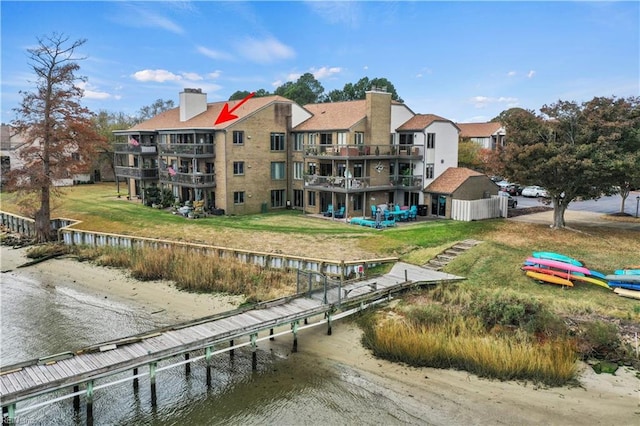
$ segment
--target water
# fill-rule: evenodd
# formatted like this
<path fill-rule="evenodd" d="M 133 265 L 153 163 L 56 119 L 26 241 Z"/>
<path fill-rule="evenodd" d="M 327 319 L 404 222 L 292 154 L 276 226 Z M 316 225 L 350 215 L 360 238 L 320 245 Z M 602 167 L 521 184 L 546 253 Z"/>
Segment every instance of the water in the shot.
<path fill-rule="evenodd" d="M 189 377 L 182 366 L 157 373 L 157 405 L 152 407 L 148 377 L 141 378 L 138 391 L 134 392 L 131 380 L 94 392 L 94 425 L 275 425 L 426 424 L 416 409 L 403 406 L 397 395 L 390 392 L 346 366 L 332 364 L 306 353 L 290 354 L 291 338 L 281 337 L 274 343 L 260 342 L 258 353 L 258 371 L 252 371 L 250 350 L 236 350 L 233 359 L 227 354 L 215 355 L 213 364 L 211 388 L 207 387 L 204 360 L 193 362 Z M 80 292 L 60 282 L 48 282 L 15 271 L 1 275 L 0 299 L 0 358 L 3 365 L 78 348 L 116 338 L 143 332 L 166 324 L 159 318 L 138 311 L 127 305 Z M 67 425 L 86 424 L 85 408 L 81 397 L 81 412 L 76 416 L 70 399 L 18 414 L 18 424 Z M 35 399 L 17 405 L 18 410 L 33 405 L 42 399 Z M 159 367 L 178 361 L 173 359 L 159 363 Z M 107 381 L 98 379 L 96 386 Z M 128 371 L 119 377 L 133 374 Z"/>

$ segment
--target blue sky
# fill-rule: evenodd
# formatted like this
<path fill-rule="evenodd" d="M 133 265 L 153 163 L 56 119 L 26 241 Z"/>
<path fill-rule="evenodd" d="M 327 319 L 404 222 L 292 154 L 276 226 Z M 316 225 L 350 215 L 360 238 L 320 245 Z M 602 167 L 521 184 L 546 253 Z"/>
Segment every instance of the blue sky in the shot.
<path fill-rule="evenodd" d="M 204 89 L 210 102 L 226 100 L 235 90 L 274 90 L 278 85 L 311 71 L 328 92 L 365 77 L 387 77 L 413 112 L 437 114 L 457 122 L 487 121 L 513 105 L 534 110 L 560 99 L 582 102 L 597 96 L 640 96 L 640 2 L 462 2 L 401 1 L 397 2 L 221 2 L 213 1 L 15 2 L 1 0 L 1 119 L 4 124 L 16 118 L 12 109 L 20 104 L 19 90 L 32 90 L 33 72 L 29 69 L 27 49 L 36 45 L 37 38 L 57 31 L 69 36 L 71 40 L 88 39 L 79 53 L 88 58 L 79 62 L 81 75 L 88 77 L 83 104 L 94 111 L 103 110 L 132 114 L 159 99 L 178 101 L 178 94 L 184 87 Z"/>

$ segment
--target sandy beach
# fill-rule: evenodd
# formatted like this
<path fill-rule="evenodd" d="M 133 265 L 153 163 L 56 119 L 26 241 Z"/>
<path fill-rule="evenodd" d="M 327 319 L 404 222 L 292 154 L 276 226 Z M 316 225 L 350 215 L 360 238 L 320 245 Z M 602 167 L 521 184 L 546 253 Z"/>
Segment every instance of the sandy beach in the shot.
<path fill-rule="evenodd" d="M 338 368 L 346 368 L 365 386 L 370 382 L 386 390 L 382 396 L 396 402 L 425 420 L 425 424 L 476 424 L 633 425 L 640 424 L 640 382 L 636 371 L 623 367 L 619 368 L 615 375 L 597 374 L 586 364 L 580 363 L 579 386 L 555 388 L 540 387 L 531 383 L 503 382 L 479 378 L 466 372 L 423 368 L 414 368 L 374 358 L 360 343 L 361 332 L 353 323 L 343 320 L 334 323 L 332 336 L 327 336 L 325 327 L 321 326 L 303 330 L 299 335 L 299 356 L 319 357 L 332 363 Z M 178 290 L 169 282 L 140 282 L 127 276 L 125 271 L 100 267 L 66 258 L 57 258 L 21 269 L 20 274 L 35 274 L 46 282 L 65 282 L 81 291 L 131 304 L 150 313 L 163 316 L 169 322 L 180 322 L 235 308 L 242 298 L 189 293 Z M 16 250 L 3 246 L 1 261 L 2 275 L 9 274 L 19 265 L 28 261 L 22 248 Z M 264 343 L 263 348 L 273 344 L 285 353 L 292 340 L 284 336 L 271 343 Z"/>

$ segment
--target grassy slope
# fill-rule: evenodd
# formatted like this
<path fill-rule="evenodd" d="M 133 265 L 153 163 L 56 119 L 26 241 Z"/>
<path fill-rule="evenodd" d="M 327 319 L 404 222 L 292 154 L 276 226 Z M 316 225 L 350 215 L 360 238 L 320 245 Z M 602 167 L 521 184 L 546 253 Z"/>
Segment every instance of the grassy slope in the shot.
<path fill-rule="evenodd" d="M 55 201 L 52 216 L 82 220 L 78 228 L 100 231 L 198 242 L 251 250 L 272 251 L 323 258 L 350 259 L 396 255 L 411 263 L 422 264 L 446 247 L 462 239 L 473 238 L 485 241 L 482 245 L 459 257 L 447 267 L 448 272 L 468 277 L 459 287 L 471 297 L 480 289 L 509 290 L 530 295 L 547 303 L 558 312 L 577 314 L 599 313 L 639 321 L 640 313 L 637 301 L 622 298 L 602 288 L 587 284 L 578 284 L 569 291 L 556 286 L 539 284 L 526 277 L 519 269 L 524 259 L 533 251 L 555 251 L 583 260 L 588 267 L 607 274 L 625 265 L 640 264 L 640 239 L 637 234 L 603 229 L 590 229 L 585 232 L 551 230 L 548 226 L 497 220 L 474 222 L 437 221 L 417 223 L 380 232 L 366 228 L 305 216 L 296 211 L 245 216 L 219 217 L 191 220 L 117 197 L 114 183 L 66 188 L 61 198 Z M 1 210 L 18 213 L 12 194 L 0 194 Z"/>

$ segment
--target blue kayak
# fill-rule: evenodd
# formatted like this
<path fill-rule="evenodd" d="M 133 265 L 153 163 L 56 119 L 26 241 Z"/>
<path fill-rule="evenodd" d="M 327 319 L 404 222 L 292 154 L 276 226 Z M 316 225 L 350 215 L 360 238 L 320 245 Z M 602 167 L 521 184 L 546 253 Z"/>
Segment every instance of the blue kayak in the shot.
<path fill-rule="evenodd" d="M 640 283 L 635 284 L 633 283 L 623 282 L 609 281 L 609 286 L 613 288 L 624 288 L 624 289 L 640 291 Z"/>
<path fill-rule="evenodd" d="M 620 270 L 615 270 L 614 274 L 617 275 L 640 275 L 640 269 L 618 269 Z"/>

